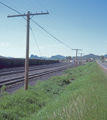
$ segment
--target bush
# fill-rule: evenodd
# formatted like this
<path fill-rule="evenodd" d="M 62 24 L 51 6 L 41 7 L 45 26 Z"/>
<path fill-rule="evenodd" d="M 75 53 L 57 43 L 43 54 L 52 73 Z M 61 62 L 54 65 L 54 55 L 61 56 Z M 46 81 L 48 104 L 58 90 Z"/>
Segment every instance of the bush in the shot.
<path fill-rule="evenodd" d="M 1 88 L 1 92 L 4 92 L 6 90 L 6 86 L 4 84 Z"/>

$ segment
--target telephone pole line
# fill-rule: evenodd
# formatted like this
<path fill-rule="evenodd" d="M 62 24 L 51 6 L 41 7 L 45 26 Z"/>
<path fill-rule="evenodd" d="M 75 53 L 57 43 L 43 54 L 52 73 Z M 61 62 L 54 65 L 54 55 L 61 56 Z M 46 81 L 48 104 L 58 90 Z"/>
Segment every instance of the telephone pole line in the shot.
<path fill-rule="evenodd" d="M 82 63 L 82 54 L 84 53 L 77 53 L 81 55 L 80 60 L 81 65 Z"/>
<path fill-rule="evenodd" d="M 25 66 L 25 75 L 24 86 L 24 90 L 27 90 L 28 88 L 28 78 L 29 64 L 29 34 L 30 24 L 30 20 L 34 15 L 40 15 L 49 14 L 48 10 L 46 13 L 41 13 L 43 12 L 39 13 L 33 13 L 33 14 L 29 12 L 31 11 L 28 11 L 27 14 L 11 15 L 6 17 L 22 17 L 27 16 L 27 21 L 26 19 L 27 23 L 27 29 L 26 42 L 26 53 Z M 31 15 L 31 18 L 30 17 Z"/>
<path fill-rule="evenodd" d="M 73 49 L 71 50 L 76 50 L 76 54 L 75 63 L 75 69 L 77 66 L 77 58 L 78 50 L 83 50 L 81 49 Z"/>

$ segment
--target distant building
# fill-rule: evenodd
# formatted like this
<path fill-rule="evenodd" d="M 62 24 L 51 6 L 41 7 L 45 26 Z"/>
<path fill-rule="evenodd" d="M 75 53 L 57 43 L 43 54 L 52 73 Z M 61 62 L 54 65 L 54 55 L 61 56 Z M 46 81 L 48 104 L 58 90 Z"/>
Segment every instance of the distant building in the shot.
<path fill-rule="evenodd" d="M 107 58 L 104 58 L 104 61 L 107 61 Z"/>

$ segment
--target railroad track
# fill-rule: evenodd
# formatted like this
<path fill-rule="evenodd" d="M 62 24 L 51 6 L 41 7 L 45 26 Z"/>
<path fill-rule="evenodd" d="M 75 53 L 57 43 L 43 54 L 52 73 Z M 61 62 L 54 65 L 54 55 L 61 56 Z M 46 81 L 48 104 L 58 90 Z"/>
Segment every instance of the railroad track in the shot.
<path fill-rule="evenodd" d="M 13 74 L 25 72 L 25 71 L 24 67 L 20 67 L 22 68 L 9 68 L 5 69 L 5 68 L 0 70 L 0 76 L 8 75 Z M 61 66 L 65 65 L 62 63 L 58 63 L 54 64 L 48 65 L 34 66 L 30 66 L 29 68 L 29 71 L 33 71 L 36 70 L 49 68 L 54 67 L 60 65 Z"/>
<path fill-rule="evenodd" d="M 36 68 L 36 71 L 32 71 L 34 70 L 30 71 L 29 76 L 29 80 L 34 78 L 42 76 L 48 74 L 59 71 L 63 70 L 69 67 L 69 68 L 74 66 L 72 65 L 74 64 L 69 63 L 71 64 L 62 65 L 61 63 L 61 66 L 57 66 L 59 65 L 53 67 L 51 66 L 47 68 L 46 67 L 41 70 L 37 70 Z M 16 76 L 14 75 L 12 78 L 12 74 L 10 78 L 8 74 L 7 73 L 7 77 L 4 77 L 4 79 L 0 79 L 0 87 L 4 86 L 2 85 L 6 85 L 6 86 L 21 82 L 24 82 L 24 74 L 21 74 L 21 76 L 19 72 L 19 75 Z M 38 69 L 40 69 L 39 67 Z"/>

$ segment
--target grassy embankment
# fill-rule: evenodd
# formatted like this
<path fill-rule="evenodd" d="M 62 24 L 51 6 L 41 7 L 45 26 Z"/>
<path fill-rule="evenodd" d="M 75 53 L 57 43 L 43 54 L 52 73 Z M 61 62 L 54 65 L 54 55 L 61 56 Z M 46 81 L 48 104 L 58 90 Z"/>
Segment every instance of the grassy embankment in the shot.
<path fill-rule="evenodd" d="M 64 76 L 54 77 L 50 78 L 49 81 L 38 81 L 36 86 L 34 87 L 30 87 L 28 91 L 24 92 L 23 89 L 20 90 L 13 94 L 9 95 L 5 95 L 1 97 L 0 104 L 0 119 L 10 120 L 14 119 L 15 120 L 80 120 L 78 119 L 85 120 L 107 120 L 107 79 L 104 73 L 96 63 L 88 63 L 88 64 L 77 68 L 71 69 L 67 69 L 65 72 Z"/>

